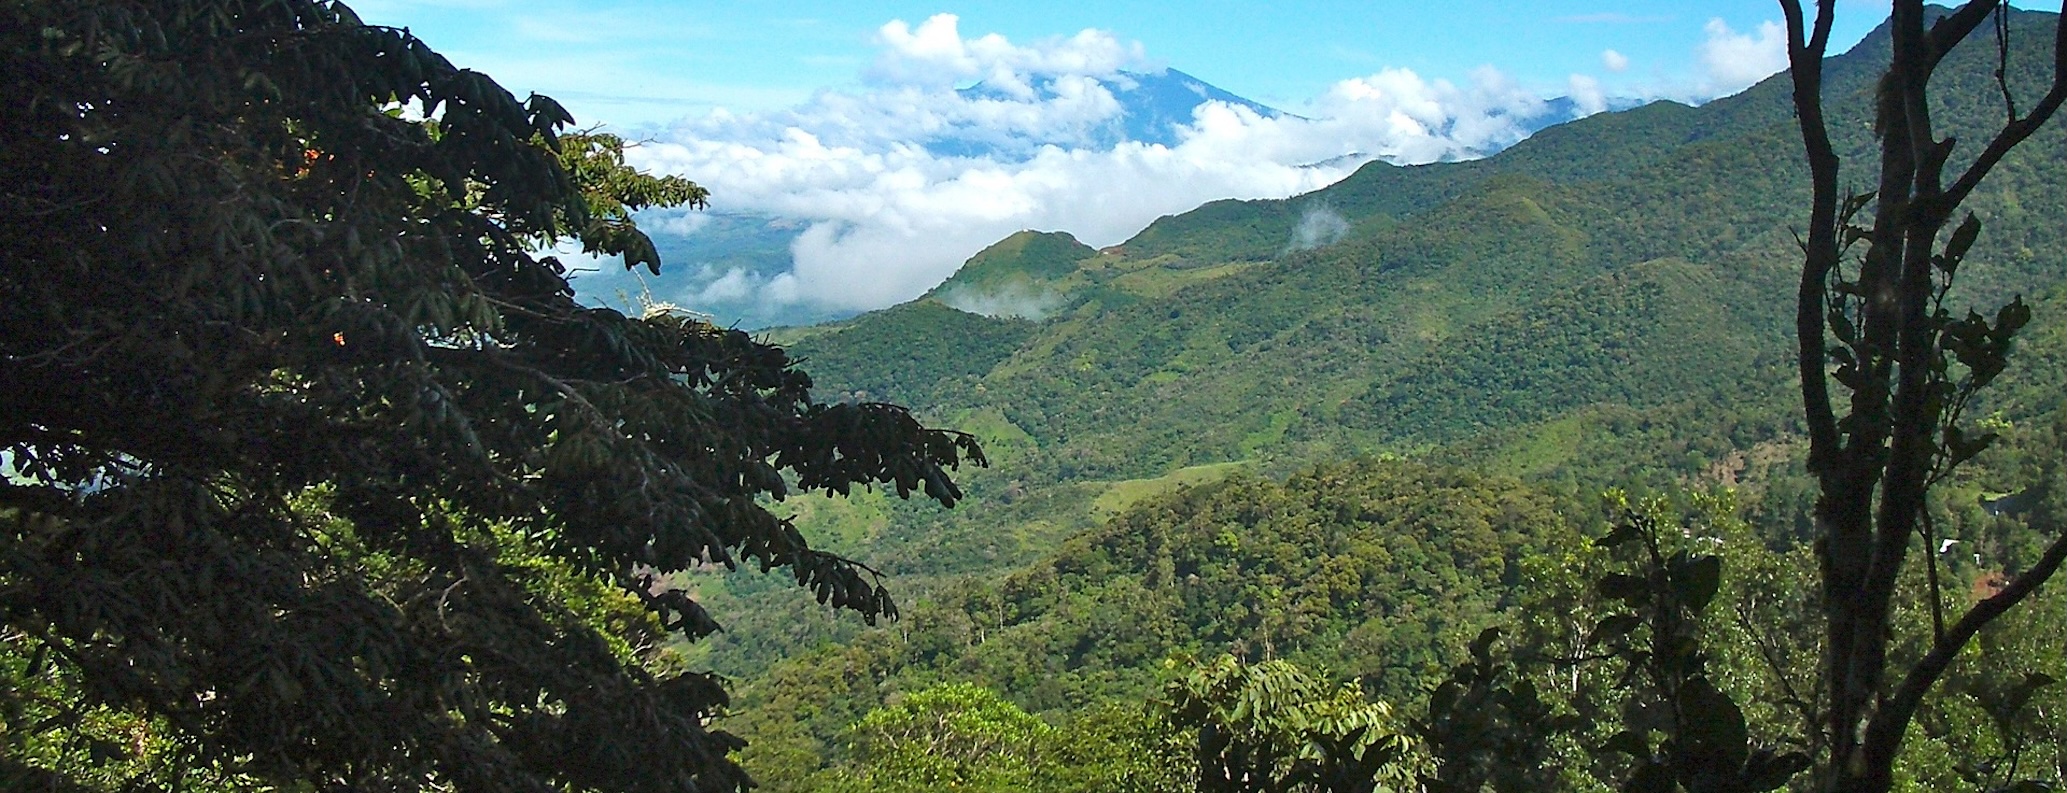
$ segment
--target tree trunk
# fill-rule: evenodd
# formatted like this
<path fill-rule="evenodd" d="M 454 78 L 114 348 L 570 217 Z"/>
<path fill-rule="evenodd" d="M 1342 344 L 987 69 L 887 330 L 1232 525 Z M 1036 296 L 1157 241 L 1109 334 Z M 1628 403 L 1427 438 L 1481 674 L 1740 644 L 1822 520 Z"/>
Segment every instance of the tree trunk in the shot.
<path fill-rule="evenodd" d="M 1827 653 L 1821 670 L 1832 701 L 1823 723 L 1828 754 L 1817 762 L 1816 788 L 1835 793 L 1883 793 L 1890 789 L 1902 739 L 1917 708 L 1973 634 L 2048 579 L 2067 553 L 2067 534 L 2059 533 L 2041 560 L 2003 591 L 1970 609 L 1951 629 L 1938 625 L 1926 655 L 1890 686 L 1889 650 L 1900 575 L 1934 480 L 1958 460 L 1940 443 L 1947 418 L 1941 394 L 1946 387 L 1934 301 L 1963 249 L 1940 252 L 1936 240 L 1959 205 L 2001 158 L 2044 124 L 2067 96 L 2067 15 L 2055 22 L 2052 86 L 2025 117 L 2012 117 L 1947 188 L 1943 174 L 1955 144 L 1935 137 L 1926 92 L 1938 61 L 2001 8 L 1997 0 L 1971 0 L 1927 26 L 1922 0 L 1895 0 L 1890 22 L 1893 55 L 1878 96 L 1875 125 L 1880 135 L 1877 190 L 1871 197 L 1841 196 L 1838 187 L 1839 160 L 1832 149 L 1822 108 L 1822 66 L 1836 0 L 1817 0 L 1812 22 L 1798 0 L 1780 0 L 1789 31 L 1789 70 L 1811 178 L 1813 196 L 1796 312 L 1799 372 L 1810 445 L 1809 468 L 1819 485 L 1816 514 Z M 1832 281 L 1845 281 L 1844 252 L 1856 238 L 1868 243 L 1848 292 L 1831 293 Z M 1839 357 L 1839 381 L 1850 393 L 1842 421 L 1834 414 L 1829 385 L 1832 355 Z M 1849 229 L 1853 216 L 1869 204 L 1874 207 L 1870 229 Z"/>

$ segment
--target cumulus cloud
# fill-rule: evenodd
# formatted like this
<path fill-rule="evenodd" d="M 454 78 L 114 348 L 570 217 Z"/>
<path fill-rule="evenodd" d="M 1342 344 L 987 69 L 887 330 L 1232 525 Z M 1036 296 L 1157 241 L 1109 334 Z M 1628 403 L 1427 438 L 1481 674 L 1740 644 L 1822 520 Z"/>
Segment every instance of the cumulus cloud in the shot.
<path fill-rule="evenodd" d="M 1573 102 L 1576 109 L 1583 115 L 1589 115 L 1601 112 L 1609 107 L 1609 97 L 1598 79 L 1585 74 L 1572 74 L 1568 79 L 1568 96 Z"/>
<path fill-rule="evenodd" d="M 708 304 L 736 300 L 746 297 L 756 286 L 749 273 L 742 268 L 730 268 L 722 275 L 709 281 L 696 296 L 696 302 L 703 304 Z"/>
<path fill-rule="evenodd" d="M 688 176 L 711 189 L 719 209 L 770 214 L 804 221 L 806 227 L 790 247 L 794 266 L 769 278 L 733 280 L 726 289 L 752 287 L 765 299 L 828 309 L 867 310 L 910 299 L 941 282 L 976 250 L 1022 228 L 1064 228 L 1093 247 L 1119 243 L 1161 215 L 1185 211 L 1212 199 L 1284 197 L 1327 186 L 1373 158 L 1404 164 L 1475 157 L 1516 142 L 1549 107 L 1543 98 L 1488 66 L 1459 84 L 1395 68 L 1339 82 L 1313 101 L 1279 116 L 1221 102 L 1200 104 L 1167 145 L 1129 141 L 1095 146 L 1091 133 L 1125 112 L 1119 97 L 1137 76 L 1159 74 L 1134 44 L 1097 30 L 1021 45 L 994 34 L 965 38 L 954 16 L 942 14 L 916 24 L 893 21 L 878 30 L 879 55 L 859 88 L 821 91 L 809 101 L 782 111 L 746 114 L 719 112 L 678 123 L 628 154 L 639 168 Z M 1597 97 L 1577 102 L 1595 111 L 1604 105 Z"/>
<path fill-rule="evenodd" d="M 1785 68 L 1787 63 L 1785 30 L 1778 22 L 1763 21 L 1753 33 L 1738 33 L 1718 17 L 1707 21 L 1704 30 L 1706 38 L 1697 50 L 1697 57 L 1704 74 L 1703 89 L 1715 96 L 1738 92 Z"/>
<path fill-rule="evenodd" d="M 1123 43 L 1107 32 L 1088 28 L 1069 38 L 1051 38 L 1026 46 L 1015 45 L 997 33 L 966 40 L 959 32 L 957 15 L 943 13 L 930 17 L 915 28 L 902 20 L 891 21 L 879 29 L 876 42 L 884 49 L 869 75 L 885 82 L 942 85 L 972 78 L 988 79 L 1025 89 L 1024 96 L 1031 96 L 1031 88 L 1020 82 L 1027 76 L 1062 74 L 1102 76 L 1147 63 L 1139 42 Z"/>
<path fill-rule="evenodd" d="M 694 235 L 710 224 L 711 218 L 709 214 L 693 211 L 664 210 L 646 213 L 639 218 L 639 226 L 650 234 L 663 234 L 686 237 Z"/>
<path fill-rule="evenodd" d="M 1623 72 L 1629 67 L 1629 59 L 1625 55 L 1613 49 L 1606 49 L 1600 55 L 1603 67 L 1612 72 Z"/>

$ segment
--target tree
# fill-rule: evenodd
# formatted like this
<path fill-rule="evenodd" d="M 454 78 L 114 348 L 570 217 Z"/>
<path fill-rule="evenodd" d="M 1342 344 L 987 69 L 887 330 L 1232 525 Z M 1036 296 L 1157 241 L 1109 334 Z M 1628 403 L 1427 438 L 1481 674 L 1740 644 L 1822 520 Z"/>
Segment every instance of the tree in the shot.
<path fill-rule="evenodd" d="M 1015 706 L 990 689 L 967 683 L 942 683 L 911 694 L 899 702 L 872 711 L 852 727 L 858 774 L 849 779 L 854 789 L 877 791 L 912 790 L 1023 791 L 1054 762 L 1047 754 L 1060 741 L 1055 728 Z"/>
<path fill-rule="evenodd" d="M 1609 494 L 1611 504 L 1623 514 L 1618 524 L 1595 544 L 1635 559 L 1630 572 L 1609 573 L 1596 581 L 1595 590 L 1605 600 L 1617 602 L 1587 635 L 1587 643 L 1601 648 L 1599 658 L 1621 668 L 1618 674 L 1622 730 L 1602 743 L 1595 756 L 1626 754 L 1631 760 L 1623 790 L 1635 792 L 1710 791 L 1753 793 L 1780 788 L 1812 762 L 1804 752 L 1784 752 L 1761 744 L 1735 697 L 1720 688 L 1711 670 L 1707 635 L 1713 632 L 1702 616 L 1722 591 L 1723 557 L 1692 550 L 1676 540 L 1693 534 L 1691 521 L 1670 533 L 1660 519 L 1670 512 L 1661 501 L 1634 504 L 1618 492 Z M 1728 514 L 1711 500 L 1701 499 L 1696 512 Z"/>
<path fill-rule="evenodd" d="M 629 214 L 644 205 L 702 201 L 695 184 L 628 172 L 614 138 L 558 134 L 572 119 L 545 96 L 520 102 L 484 75 L 457 68 L 406 31 L 366 25 L 333 0 L 9 0 L 0 6 L 0 256 L 0 629 L 2 669 L 63 685 L 43 700 L 7 686 L 0 713 L 54 712 L 58 729 L 90 712 L 124 713 L 153 734 L 165 772 L 314 790 L 735 790 L 749 783 L 726 755 L 739 741 L 707 725 L 726 697 L 718 680 L 653 663 L 610 638 L 611 606 L 582 606 L 592 590 L 631 603 L 662 629 L 695 638 L 718 628 L 698 604 L 656 578 L 696 566 L 784 568 L 821 600 L 872 618 L 895 609 L 872 569 L 814 549 L 770 504 L 797 488 L 838 492 L 875 484 L 953 504 L 961 497 L 946 471 L 981 454 L 969 436 L 923 428 L 895 405 L 818 403 L 781 349 L 667 311 L 636 318 L 577 304 L 558 260 L 534 253 L 539 242 L 568 237 L 632 263 L 658 264 Z M 93 783 L 94 771 L 5 752 L 0 777 L 51 788 Z M 66 755 L 106 771 L 129 750 Z"/>
<path fill-rule="evenodd" d="M 1389 704 L 1368 701 L 1355 683 L 1332 685 L 1281 659 L 1251 665 L 1227 654 L 1208 662 L 1190 661 L 1190 671 L 1165 685 L 1169 721 L 1182 731 L 1195 732 L 1196 788 L 1201 793 L 1293 793 L 1297 791 L 1327 791 L 1331 793 L 1369 793 L 1385 783 L 1403 784 L 1413 780 L 1407 759 L 1413 742 L 1399 727 Z"/>
<path fill-rule="evenodd" d="M 1816 785 L 1831 791 L 1886 791 L 1893 785 L 1892 770 L 1904 736 L 1927 695 L 1978 632 L 2022 601 L 2053 575 L 2067 554 L 2067 532 L 2056 526 L 2040 527 L 2055 539 L 2002 589 L 1947 621 L 1933 552 L 1925 552 L 1933 626 L 1914 660 L 1896 656 L 1892 616 L 1903 591 L 1899 586 L 1912 544 L 1936 545 L 1927 502 L 1929 488 L 1990 443 L 1991 435 L 1969 435 L 1960 422 L 1962 408 L 2003 369 L 2013 335 L 2030 317 L 2021 300 L 2010 302 L 1991 319 L 1973 312 L 1955 318 L 1944 300 L 1981 224 L 1971 213 L 1954 226 L 1958 208 L 2003 157 L 2044 125 L 2067 97 L 2067 15 L 2055 21 L 2051 85 L 2023 112 L 2001 70 L 1995 82 L 2008 119 L 1955 168 L 1957 141 L 1933 128 L 1931 75 L 1948 52 L 1993 19 L 2001 59 L 2008 61 L 2008 12 L 1998 1 L 1974 0 L 1942 14 L 1928 13 L 1921 0 L 1895 0 L 1890 23 L 1893 58 L 1876 94 L 1876 190 L 1846 195 L 1840 188 L 1840 166 L 1823 112 L 1822 68 L 1835 8 L 1835 0 L 1818 0 L 1811 21 L 1798 0 L 1781 0 L 1789 31 L 1789 70 L 1813 193 L 1796 312 L 1799 370 L 1810 445 L 1809 468 L 1818 485 L 1815 515 L 1827 644 L 1821 674 L 1829 695 Z M 1846 391 L 1841 408 L 1833 403 L 1831 379 Z"/>

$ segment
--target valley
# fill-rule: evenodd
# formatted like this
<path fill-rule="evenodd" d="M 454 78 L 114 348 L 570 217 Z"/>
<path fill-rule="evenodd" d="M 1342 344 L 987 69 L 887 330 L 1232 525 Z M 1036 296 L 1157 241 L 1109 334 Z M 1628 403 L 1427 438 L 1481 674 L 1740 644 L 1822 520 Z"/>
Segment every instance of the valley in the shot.
<path fill-rule="evenodd" d="M 805 497 L 794 507 L 814 539 L 892 574 L 911 613 L 899 625 L 867 631 L 777 584 L 698 580 L 699 589 L 739 626 L 689 651 L 742 682 L 743 730 L 758 747 L 745 756 L 779 790 L 810 790 L 852 770 L 842 735 L 862 714 L 944 681 L 975 683 L 1053 724 L 1073 724 L 1104 707 L 1155 700 L 1172 654 L 1291 660 L 1401 706 L 1418 701 L 1481 627 L 1530 621 L 1534 580 L 1604 531 L 1598 493 L 1615 487 L 1677 499 L 1727 492 L 1732 519 L 1778 550 L 1811 535 L 1791 331 L 1800 206 L 1808 199 L 1784 74 L 1699 108 L 1663 102 L 1555 126 L 1486 159 L 1405 167 L 1371 162 L 1337 185 L 1285 200 L 1218 202 L 1159 220 L 1125 243 L 1097 251 L 1060 232 L 1021 232 L 992 245 L 922 299 L 833 324 L 769 331 L 799 357 L 827 398 L 904 403 L 932 422 L 977 434 L 995 464 L 964 475 L 971 501 L 943 514 L 867 493 L 844 501 Z M 2059 413 L 2067 238 L 2050 219 L 2067 210 L 2067 184 L 2051 166 L 2067 137 L 2052 127 L 2011 157 L 1968 205 L 1987 224 L 1950 306 L 1988 308 L 2023 294 L 2034 310 L 2010 373 L 1972 413 L 2017 429 L 1945 501 L 1946 535 L 1981 545 L 1989 524 L 1973 502 L 2046 446 Z M 1846 163 L 1869 159 L 1874 39 L 1829 64 L 1827 93 Z M 1964 47 L 1940 79 L 1981 80 L 1991 54 Z M 787 768 L 813 756 L 827 777 Z M 1319 217 L 1334 232 L 1302 238 Z"/>
<path fill-rule="evenodd" d="M 2067 789 L 2067 128 L 2067 17 L 1997 2 L 1856 4 L 1637 4 L 1600 11 L 1557 4 L 985 4 L 901 19 L 879 5 L 469 2 L 31 0 L 0 14 L 0 457 L 0 790 L 54 793 L 1746 793 L 2045 793 Z"/>

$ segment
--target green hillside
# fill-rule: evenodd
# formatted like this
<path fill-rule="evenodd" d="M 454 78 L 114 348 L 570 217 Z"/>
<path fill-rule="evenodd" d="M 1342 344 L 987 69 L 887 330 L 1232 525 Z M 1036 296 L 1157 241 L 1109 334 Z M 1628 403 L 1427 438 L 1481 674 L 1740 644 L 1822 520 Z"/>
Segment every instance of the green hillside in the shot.
<path fill-rule="evenodd" d="M 1741 401 L 1786 383 L 1762 376 L 1786 350 L 1797 208 L 1806 197 L 1786 84 L 1777 79 L 1699 108 L 1663 103 L 1562 125 L 1482 161 L 1401 167 L 1373 163 L 1328 189 L 1284 201 L 1219 202 L 1160 221 L 1107 255 L 1077 263 L 1081 302 L 1040 322 L 1008 356 L 975 338 L 963 348 L 996 366 L 977 374 L 965 400 L 946 406 L 923 384 L 883 392 L 887 398 L 940 407 L 938 418 L 981 407 L 1001 415 L 1039 449 L 1013 477 L 1037 482 L 1136 479 L 1194 465 L 1257 459 L 1313 459 L 1384 451 L 1409 452 L 1600 405 L 1650 410 L 1696 394 Z M 2046 286 L 2067 266 L 2057 224 L 2019 222 L 2067 207 L 2067 188 L 2042 173 L 2065 139 L 2056 126 L 2019 150 L 1970 204 L 1990 224 L 1975 257 L 1986 262 L 1953 298 L 1985 305 Z M 904 324 L 875 333 L 845 332 L 809 343 L 813 364 L 840 371 L 846 360 L 883 362 L 879 351 L 962 337 L 960 326 Z M 1829 72 L 1840 151 L 1863 153 L 1872 147 L 1868 111 L 1873 55 L 1846 55 Z M 1287 252 L 1286 243 L 1302 212 L 1322 205 L 1345 217 L 1350 231 L 1332 246 Z M 1941 80 L 1987 80 L 1995 55 L 1970 46 L 1952 54 Z M 982 255 L 955 278 L 977 283 L 1033 270 L 1027 263 L 1001 267 Z M 1020 234 L 994 248 L 1000 255 L 1032 248 L 1048 236 Z M 1942 117 L 1986 123 L 1988 108 L 1946 106 Z M 1128 288 L 1153 276 L 1165 279 L 1156 289 Z M 2035 93 L 2022 72 L 2011 85 Z M 1157 273 L 1212 273 L 1186 280 Z M 2035 47 L 2041 35 L 2012 38 Z"/>
<path fill-rule="evenodd" d="M 763 780 L 792 776 L 799 761 L 841 757 L 844 729 L 867 710 L 944 677 L 1007 691 L 1026 708 L 1059 716 L 1109 697 L 1144 699 L 1155 690 L 1160 662 L 1174 651 L 1281 656 L 1324 668 L 1383 670 L 1368 683 L 1391 696 L 1410 696 L 1427 673 L 1455 660 L 1454 648 L 1514 597 L 1515 574 L 1524 559 L 1575 537 L 1563 516 L 1572 506 L 1513 479 L 1400 462 L 1359 461 L 1312 468 L 1281 483 L 1245 473 L 1147 500 L 1098 529 L 1076 536 L 1023 569 L 1000 579 L 964 579 L 917 603 L 899 630 L 873 633 L 844 646 L 829 646 L 779 662 L 742 691 L 740 727 L 753 743 L 747 761 Z"/>
<path fill-rule="evenodd" d="M 1779 361 L 1787 351 L 1778 340 L 1715 333 L 1716 328 L 1773 327 L 1785 318 L 1769 296 L 1787 285 L 1785 268 L 1748 266 L 1743 270 L 1710 269 L 1671 259 L 1642 263 L 1612 271 L 1551 295 L 1522 312 L 1506 313 L 1450 338 L 1414 362 L 1402 376 L 1376 384 L 1341 408 L 1340 419 L 1350 426 L 1426 444 L 1454 443 L 1493 429 L 1541 422 L 1589 405 L 1606 404 L 1648 409 L 1690 395 L 1732 396 L 1760 373 L 1761 364 Z"/>
<path fill-rule="evenodd" d="M 900 576 L 906 592 L 922 593 L 958 574 L 1011 570 L 1100 521 L 1144 484 L 1189 471 L 1251 470 L 1281 476 L 1309 462 L 1372 454 L 1438 455 L 1583 488 L 1630 481 L 1704 480 L 1747 456 L 1783 454 L 1795 429 L 1789 327 L 1798 207 L 1805 198 L 1787 86 L 1778 78 L 1698 108 L 1663 102 L 1558 126 L 1486 160 L 1404 167 L 1372 163 L 1333 187 L 1284 201 L 1218 202 L 1159 221 L 1125 244 L 1099 254 L 1062 233 L 1019 232 L 980 254 L 938 290 L 1016 287 L 1067 297 L 1040 320 L 978 316 L 927 298 L 799 336 L 793 345 L 824 394 L 913 405 L 931 420 L 975 432 L 997 453 L 998 466 L 965 475 L 969 507 L 937 514 L 890 504 L 823 502 L 802 514 L 803 529 Z M 2067 234 L 2042 218 L 2067 216 L 2067 186 L 2048 169 L 2066 139 L 2056 124 L 2019 149 L 1968 204 L 1989 223 L 1952 305 L 1992 305 L 2017 292 L 2040 293 L 2067 271 Z M 1871 40 L 1827 71 L 1840 151 L 1862 154 L 1873 146 L 1866 103 L 1882 49 Z M 781 589 L 712 584 L 727 613 L 795 615 L 809 603 Z M 1322 205 L 1348 221 L 1347 235 L 1323 248 L 1286 250 L 1299 216 Z M 2033 94 L 2042 16 L 2018 14 L 2013 89 Z M 1990 81 L 1995 53 L 1969 46 L 1951 54 L 1939 81 Z M 721 637 L 707 651 L 721 669 L 754 669 L 781 648 L 739 651 Z M 1986 123 L 1999 108 L 1946 106 L 1940 114 L 1954 127 Z M 794 649 L 849 630 L 840 628 L 778 643 Z"/>
<path fill-rule="evenodd" d="M 1074 536 L 1007 576 L 962 578 L 918 599 L 900 625 L 801 652 L 758 669 L 741 691 L 739 716 L 727 723 L 751 740 L 742 760 L 775 791 L 840 790 L 838 780 L 852 772 L 851 724 L 943 681 L 977 685 L 1068 731 L 1127 703 L 1150 702 L 1173 673 L 1166 659 L 1220 654 L 1286 660 L 1354 684 L 1365 695 L 1401 705 L 1417 703 L 1480 627 L 1500 624 L 1516 635 L 1556 635 L 1560 624 L 1587 624 L 1589 580 L 1608 558 L 1589 538 L 1602 533 L 1594 506 L 1520 479 L 1425 463 L 1366 459 L 1313 466 L 1278 481 L 1245 473 L 1147 498 L 1101 526 Z M 1946 535 L 1981 550 L 1973 565 L 1953 560 L 1946 573 L 1964 581 L 2010 552 L 1989 536 L 2004 527 L 1973 496 L 2067 437 L 2057 411 L 2053 420 L 2032 422 L 1949 487 L 1966 506 L 1947 510 Z M 1747 577 L 1723 594 L 1744 609 L 1775 608 L 1767 599 L 1809 574 L 1806 554 L 1782 551 L 1786 525 L 1758 527 L 1701 506 L 1697 497 L 1688 503 L 1687 530 L 1735 540 L 1727 568 Z M 1719 656 L 1742 666 L 1739 686 L 1760 685 L 1752 636 L 1724 626 L 1746 611 L 1722 614 L 1711 628 Z M 2045 622 L 2067 612 L 2067 595 L 2054 590 L 2034 614 L 1997 634 L 2001 639 L 2057 641 Z M 1939 763 L 1970 738 L 1944 728 L 1917 737 L 1922 763 Z M 1748 702 L 1761 731 L 1782 731 L 1788 714 Z M 1154 724 L 1136 722 L 1115 740 L 1135 754 Z M 1612 419 L 1587 418 L 1602 433 L 1633 428 Z M 2060 691 L 2048 691 L 2046 708 L 2061 702 Z"/>
<path fill-rule="evenodd" d="M 987 317 L 958 310 L 931 300 L 921 300 L 851 319 L 835 330 L 806 337 L 788 346 L 790 353 L 808 364 L 817 392 L 852 401 L 891 401 L 917 408 L 939 407 L 952 397 L 966 399 L 962 390 L 1006 359 L 1037 330 L 1034 324 L 1026 320 Z"/>
<path fill-rule="evenodd" d="M 1404 167 L 1373 163 L 1329 188 L 1281 201 L 1222 201 L 1157 221 L 1130 241 L 1100 253 L 1062 234 L 1018 233 L 980 254 L 929 297 L 803 336 L 792 346 L 829 394 L 902 403 L 982 437 L 999 464 L 962 477 L 971 500 L 951 513 L 924 512 L 881 497 L 798 502 L 802 530 L 893 575 L 912 613 L 897 629 L 866 631 L 771 582 L 711 581 L 698 590 L 740 628 L 700 646 L 698 660 L 747 680 L 756 752 L 826 769 L 841 759 L 841 730 L 871 708 L 941 679 L 979 682 L 1054 720 L 1152 690 L 1167 652 L 1239 650 L 1339 670 L 1398 670 L 1366 687 L 1410 699 L 1479 624 L 1513 613 L 1517 554 L 1556 550 L 1608 485 L 1661 490 L 1730 485 L 1776 547 L 1807 533 L 1790 325 L 1806 189 L 1787 85 L 1778 78 L 1698 108 L 1664 102 L 1562 125 L 1485 160 Z M 1947 308 L 1992 307 L 2016 293 L 2032 297 L 2036 315 L 2006 376 L 1977 412 L 2027 435 L 2050 425 L 2067 375 L 2067 228 L 2067 186 L 2056 165 L 2067 136 L 2056 123 L 2013 154 L 1967 204 L 1987 224 Z M 1845 54 L 1826 71 L 1839 153 L 1858 159 L 1874 148 L 1869 109 L 1877 55 Z M 2000 116 L 1970 97 L 1988 95 L 1997 54 L 1971 45 L 1949 55 L 1941 76 L 1965 102 L 1936 109 L 1949 128 L 1970 133 Z M 1977 505 L 2012 488 L 1976 480 L 1962 484 L 1946 525 L 1977 544 L 2004 527 Z M 2048 16 L 2013 14 L 2012 90 L 2031 97 Z M 1042 312 L 1001 319 L 946 307 L 951 290 L 1047 296 Z M 1341 218 L 1340 236 L 1314 248 L 1294 244 L 1301 222 L 1321 211 Z M 2014 481 L 2029 451 L 1992 458 L 1980 479 Z"/>
<path fill-rule="evenodd" d="M 937 299 L 960 294 L 976 296 L 1022 290 L 1028 291 L 1056 287 L 1060 281 L 1077 272 L 1079 262 L 1097 255 L 1097 251 L 1079 242 L 1067 232 L 1020 231 L 988 247 L 968 260 L 956 273 L 926 295 Z"/>

